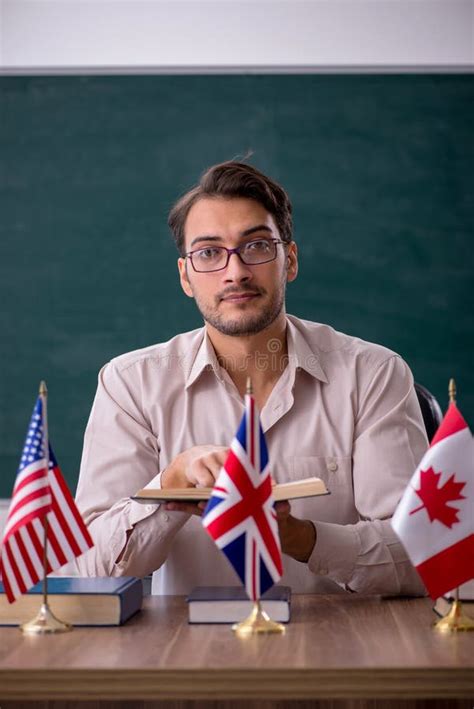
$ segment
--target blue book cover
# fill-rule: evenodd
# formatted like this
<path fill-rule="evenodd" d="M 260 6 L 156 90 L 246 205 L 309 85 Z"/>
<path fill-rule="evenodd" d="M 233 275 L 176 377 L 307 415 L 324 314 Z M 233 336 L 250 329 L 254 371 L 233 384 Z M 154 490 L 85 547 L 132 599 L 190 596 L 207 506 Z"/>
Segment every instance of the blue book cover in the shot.
<path fill-rule="evenodd" d="M 55 614 L 61 619 L 76 625 L 121 625 L 141 609 L 143 595 L 143 585 L 141 579 L 133 577 L 48 577 L 48 603 Z M 43 583 L 38 583 L 14 602 L 9 604 L 3 585 L 0 581 L 0 625 L 15 625 L 31 619 L 40 608 Z"/>
<path fill-rule="evenodd" d="M 202 602 L 235 601 L 239 601 L 250 602 L 244 586 L 203 586 L 201 587 L 195 587 L 186 599 L 188 603 L 196 601 Z M 291 588 L 287 586 L 282 586 L 274 585 L 263 594 L 261 601 L 281 601 L 289 604 L 291 600 Z"/>
<path fill-rule="evenodd" d="M 213 586 L 209 587 L 195 587 L 187 598 L 188 608 L 188 619 L 190 623 L 232 623 L 241 621 L 248 616 L 252 609 L 253 603 L 249 600 L 244 586 L 224 586 L 220 587 Z M 291 609 L 291 587 L 274 585 L 264 593 L 261 599 L 263 609 L 268 613 L 272 620 L 286 623 L 290 621 Z"/>

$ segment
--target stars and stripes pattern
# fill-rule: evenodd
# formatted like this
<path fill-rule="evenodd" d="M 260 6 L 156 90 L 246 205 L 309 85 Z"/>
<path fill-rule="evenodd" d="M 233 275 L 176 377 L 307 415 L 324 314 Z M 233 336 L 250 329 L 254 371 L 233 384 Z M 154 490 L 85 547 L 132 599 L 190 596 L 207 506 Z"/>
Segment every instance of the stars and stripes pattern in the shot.
<path fill-rule="evenodd" d="M 15 482 L 0 553 L 0 574 L 8 600 L 12 602 L 44 577 L 44 540 L 45 521 L 47 517 L 46 573 L 49 574 L 93 546 L 93 542 L 68 489 L 51 448 L 46 439 L 43 415 L 44 403 L 40 395 L 35 405 L 26 438 L 17 476 Z M 49 457 L 45 456 L 48 445 Z"/>
<path fill-rule="evenodd" d="M 214 486 L 212 495 L 205 509 L 202 520 L 204 527 L 231 563 L 245 587 L 250 600 L 257 600 L 275 583 L 281 578 L 283 572 L 280 543 L 272 493 L 272 486 L 268 460 L 268 451 L 253 396 L 246 395 L 245 411 L 237 433 L 231 445 L 228 456 Z"/>

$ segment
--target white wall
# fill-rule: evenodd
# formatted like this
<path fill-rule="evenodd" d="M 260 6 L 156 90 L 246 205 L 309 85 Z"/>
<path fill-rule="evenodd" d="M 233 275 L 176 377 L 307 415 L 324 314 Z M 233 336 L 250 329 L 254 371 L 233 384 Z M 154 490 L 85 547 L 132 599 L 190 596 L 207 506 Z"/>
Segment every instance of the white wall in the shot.
<path fill-rule="evenodd" d="M 144 70 L 236 69 L 281 68 L 288 70 L 372 67 L 377 68 L 415 67 L 456 69 L 473 65 L 473 0 L 285 0 L 209 1 L 189 0 L 0 0 L 0 68 L 13 70 L 50 68 L 57 71 L 81 68 L 96 68 Z"/>

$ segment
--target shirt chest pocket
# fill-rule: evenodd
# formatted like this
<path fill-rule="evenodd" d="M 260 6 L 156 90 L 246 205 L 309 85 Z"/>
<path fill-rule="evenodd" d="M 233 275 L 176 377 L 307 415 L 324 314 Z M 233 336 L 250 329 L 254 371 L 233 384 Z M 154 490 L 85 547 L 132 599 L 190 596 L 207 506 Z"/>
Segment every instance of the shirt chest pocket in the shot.
<path fill-rule="evenodd" d="M 333 490 L 342 486 L 348 491 L 352 492 L 352 460 L 350 456 L 344 457 L 326 456 L 328 457 L 312 456 L 296 456 L 291 458 L 290 469 L 291 480 L 298 480 L 313 477 L 318 477 L 324 481 L 329 490 Z"/>

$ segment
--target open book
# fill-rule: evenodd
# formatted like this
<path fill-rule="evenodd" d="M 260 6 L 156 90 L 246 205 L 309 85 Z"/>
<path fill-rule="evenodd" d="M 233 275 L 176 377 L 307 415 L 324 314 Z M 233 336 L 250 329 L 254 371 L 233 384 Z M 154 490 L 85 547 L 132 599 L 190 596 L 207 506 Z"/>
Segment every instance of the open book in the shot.
<path fill-rule="evenodd" d="M 166 488 L 162 489 L 150 488 L 145 488 L 138 491 L 131 499 L 143 503 L 172 501 L 191 502 L 207 501 L 211 496 L 212 492 L 212 488 L 208 487 L 191 487 L 187 488 Z M 295 499 L 330 494 L 325 484 L 322 480 L 316 477 L 312 477 L 296 481 L 278 484 L 273 485 L 273 497 L 275 501 Z"/>

